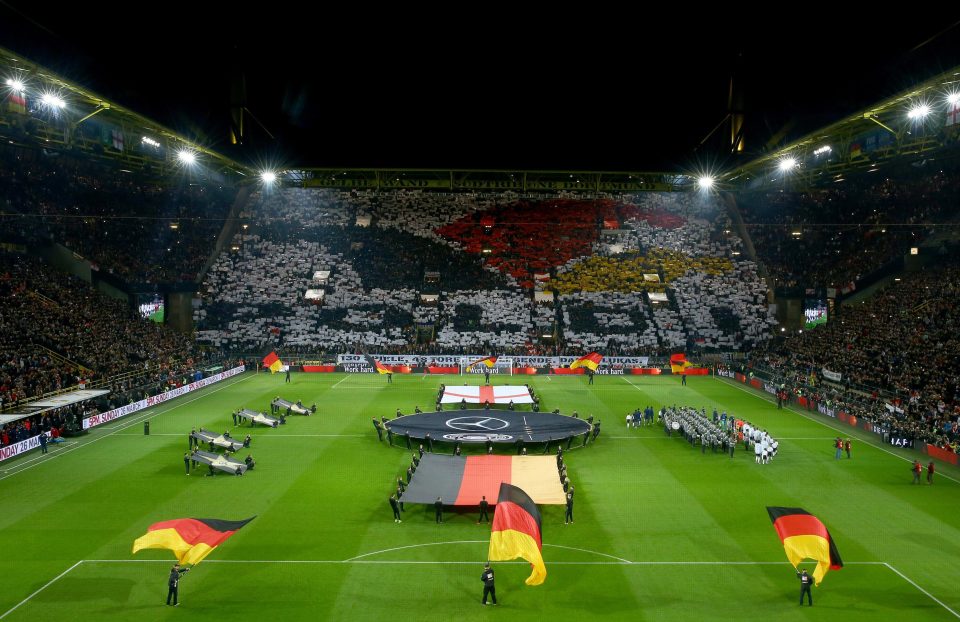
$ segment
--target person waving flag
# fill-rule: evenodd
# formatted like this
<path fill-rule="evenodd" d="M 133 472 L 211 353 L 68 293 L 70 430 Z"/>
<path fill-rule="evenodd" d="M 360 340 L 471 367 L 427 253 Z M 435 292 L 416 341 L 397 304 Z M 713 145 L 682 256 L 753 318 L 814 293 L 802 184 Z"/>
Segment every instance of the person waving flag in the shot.
<path fill-rule="evenodd" d="M 501 483 L 493 521 L 488 553 L 488 559 L 492 561 L 504 561 L 521 558 L 531 563 L 532 570 L 531 575 L 524 581 L 528 585 L 539 585 L 544 582 L 547 574 L 542 556 L 541 515 L 535 503 L 522 489 L 509 484 Z"/>
<path fill-rule="evenodd" d="M 591 352 L 570 363 L 570 369 L 576 369 L 581 367 L 585 367 L 591 371 L 596 371 L 596 370 L 604 357 L 596 352 Z"/>
<path fill-rule="evenodd" d="M 795 568 L 805 559 L 812 559 L 818 563 L 813 573 L 815 584 L 819 585 L 829 569 L 838 570 L 844 566 L 835 544 L 826 527 L 819 519 L 800 508 L 776 507 L 767 507 L 768 514 L 782 542 L 788 559 Z"/>

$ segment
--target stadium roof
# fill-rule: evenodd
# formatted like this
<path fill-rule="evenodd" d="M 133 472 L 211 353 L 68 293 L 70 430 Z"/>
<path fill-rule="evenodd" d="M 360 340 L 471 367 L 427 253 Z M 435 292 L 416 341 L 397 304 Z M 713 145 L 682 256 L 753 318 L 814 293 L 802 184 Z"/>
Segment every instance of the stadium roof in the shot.
<path fill-rule="evenodd" d="M 800 7 L 790 18 L 664 14 L 582 16 L 553 14 L 526 21 L 491 10 L 488 16 L 449 17 L 447 23 L 427 21 L 417 26 L 414 14 L 347 14 L 327 6 L 315 13 L 300 7 L 282 14 L 198 13 L 195 4 L 165 2 L 162 13 L 134 22 L 123 5 L 99 5 L 96 14 L 77 4 L 51 10 L 19 0 L 6 0 L 0 4 L 0 44 L 35 60 L 53 71 L 218 152 L 255 167 L 267 164 L 285 166 L 524 169 L 539 170 L 690 171 L 698 166 L 731 169 L 740 164 L 723 153 L 729 132 L 721 123 L 728 111 L 728 87 L 732 73 L 743 88 L 746 123 L 744 160 L 753 159 L 960 64 L 959 28 L 933 11 L 918 12 L 892 24 L 889 17 L 823 15 Z M 228 141 L 231 100 L 245 102 L 245 146 L 235 148 Z"/>

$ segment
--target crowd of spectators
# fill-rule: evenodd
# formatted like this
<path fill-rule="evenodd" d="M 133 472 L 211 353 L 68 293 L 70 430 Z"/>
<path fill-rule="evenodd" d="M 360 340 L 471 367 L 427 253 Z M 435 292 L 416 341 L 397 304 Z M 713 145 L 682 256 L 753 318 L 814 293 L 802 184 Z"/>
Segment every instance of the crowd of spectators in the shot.
<path fill-rule="evenodd" d="M 235 190 L 210 184 L 190 183 L 186 178 L 162 183 L 145 178 L 140 174 L 118 169 L 116 164 L 103 164 L 81 157 L 2 145 L 0 154 L 0 240 L 36 243 L 60 243 L 88 260 L 101 271 L 112 274 L 129 284 L 161 284 L 195 281 L 221 231 L 235 196 Z"/>
<path fill-rule="evenodd" d="M 902 163 L 888 171 L 864 174 L 859 178 L 851 178 L 827 188 L 796 192 L 785 191 L 739 195 L 737 203 L 759 258 L 767 268 L 774 287 L 846 287 L 921 243 L 937 230 L 936 226 L 954 219 L 955 207 L 960 196 L 960 171 L 955 163 L 935 163 L 931 161 L 921 168 Z"/>
<path fill-rule="evenodd" d="M 457 350 L 533 348 L 541 336 L 559 334 L 568 347 L 591 347 L 629 354 L 688 345 L 707 349 L 757 343 L 769 337 L 770 318 L 763 285 L 753 263 L 739 259 L 740 240 L 729 232 L 729 219 L 713 200 L 654 193 L 619 198 L 520 197 L 510 194 L 342 191 L 283 188 L 255 196 L 248 226 L 215 262 L 203 286 L 203 306 L 195 312 L 201 341 L 234 350 L 257 348 L 268 343 L 329 349 L 410 350 L 423 341 L 420 326 L 429 325 L 434 348 Z M 606 293 L 602 306 L 583 296 Z M 654 306 L 644 293 L 659 294 Z M 307 289 L 321 294 L 308 301 Z M 605 341 L 602 327 L 613 329 Z M 315 273 L 330 273 L 317 281 Z"/>
<path fill-rule="evenodd" d="M 753 360 L 760 368 L 769 369 L 795 390 L 805 391 L 818 402 L 829 402 L 832 407 L 849 412 L 864 420 L 881 422 L 900 434 L 956 448 L 960 415 L 960 337 L 960 308 L 956 305 L 960 291 L 960 264 L 955 255 L 919 272 L 905 273 L 901 278 L 868 300 L 850 305 L 842 305 L 826 325 L 788 337 L 781 345 L 754 353 Z M 835 379 L 839 373 L 840 382 L 830 382 L 827 373 Z"/>
<path fill-rule="evenodd" d="M 195 346 L 189 337 L 140 317 L 123 302 L 106 296 L 79 279 L 56 270 L 30 256 L 0 251 L 0 396 L 5 406 L 49 392 L 74 386 L 85 379 L 105 379 L 118 374 L 153 368 L 168 368 L 179 363 L 199 359 Z"/>

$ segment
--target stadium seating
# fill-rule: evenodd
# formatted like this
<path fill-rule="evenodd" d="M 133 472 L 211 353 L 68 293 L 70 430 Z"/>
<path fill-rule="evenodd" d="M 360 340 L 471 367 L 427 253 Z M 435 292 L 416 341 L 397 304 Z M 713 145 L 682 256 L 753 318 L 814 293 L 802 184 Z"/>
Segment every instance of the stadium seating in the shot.
<path fill-rule="evenodd" d="M 76 385 L 80 377 L 105 378 L 135 369 L 143 369 L 145 365 L 168 367 L 197 356 L 191 339 L 163 326 L 135 316 L 124 303 L 101 294 L 79 279 L 61 273 L 30 257 L 3 252 L 0 257 L 0 349 L 2 396 L 5 403 L 41 395 L 46 392 Z M 86 372 L 43 353 L 41 346 L 62 358 L 92 370 Z"/>
<path fill-rule="evenodd" d="M 267 192 L 255 198 L 248 231 L 234 241 L 235 252 L 220 255 L 203 285 L 204 305 L 196 313 L 200 341 L 235 350 L 279 342 L 286 346 L 343 349 L 369 347 L 408 352 L 418 337 L 417 325 L 433 325 L 437 352 L 480 348 L 529 349 L 544 329 L 552 333 L 559 318 L 561 335 L 568 347 L 611 347 L 627 353 L 692 344 L 705 348 L 734 347 L 767 339 L 771 322 L 765 303 L 765 291 L 753 265 L 737 258 L 738 238 L 723 234 L 730 222 L 712 200 L 650 193 L 624 199 L 520 198 L 510 194 L 483 196 L 467 193 L 373 192 L 292 189 Z M 554 307 L 534 303 L 529 292 L 536 286 L 558 296 Z M 306 289 L 323 289 L 322 305 L 303 299 Z M 658 315 L 643 292 L 660 294 L 657 303 L 668 308 Z M 312 283 L 314 271 L 330 271 L 327 283 Z M 420 294 L 438 295 L 436 301 L 424 305 Z M 713 316 L 728 318 L 718 326 Z"/>
<path fill-rule="evenodd" d="M 932 170 L 901 164 L 886 172 L 884 177 L 865 176 L 825 189 L 802 192 L 778 192 L 738 195 L 737 203 L 757 252 L 777 287 L 842 287 L 867 275 L 895 257 L 904 255 L 913 246 L 917 246 L 936 230 L 931 224 L 944 222 L 954 209 L 960 194 L 956 164 L 944 163 Z"/>
<path fill-rule="evenodd" d="M 183 182 L 167 185 L 93 161 L 63 155 L 3 146 L 0 150 L 0 196 L 5 199 L 7 209 L 0 221 L 0 239 L 29 242 L 57 242 L 88 259 L 102 271 L 110 273 L 130 284 L 161 284 L 195 280 L 222 228 L 235 191 L 213 185 L 200 185 Z"/>
<path fill-rule="evenodd" d="M 838 313 L 826 324 L 789 337 L 781 347 L 759 352 L 754 356 L 757 361 L 776 370 L 795 386 L 807 386 L 812 375 L 816 387 L 825 397 L 867 420 L 882 421 L 914 436 L 932 441 L 957 440 L 957 430 L 953 424 L 960 415 L 960 359 L 955 355 L 960 349 L 960 316 L 956 303 L 960 290 L 960 265 L 948 255 L 934 267 L 917 273 L 909 273 L 864 303 L 841 306 Z M 823 369 L 842 375 L 842 385 L 824 385 Z M 902 405 L 902 415 L 884 404 Z"/>

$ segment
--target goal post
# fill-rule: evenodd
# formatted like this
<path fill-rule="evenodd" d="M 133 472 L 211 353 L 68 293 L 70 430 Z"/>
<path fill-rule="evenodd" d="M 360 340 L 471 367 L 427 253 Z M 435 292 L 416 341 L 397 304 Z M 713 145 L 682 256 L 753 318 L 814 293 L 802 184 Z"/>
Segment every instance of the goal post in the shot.
<path fill-rule="evenodd" d="M 492 375 L 509 376 L 513 376 L 514 362 L 513 357 L 498 357 L 493 367 L 489 369 L 485 364 L 477 363 L 471 367 L 471 363 L 475 363 L 480 357 L 474 358 L 460 357 L 459 362 L 460 375 L 483 375 L 485 370 L 489 370 Z"/>

